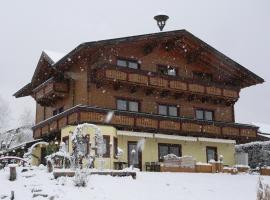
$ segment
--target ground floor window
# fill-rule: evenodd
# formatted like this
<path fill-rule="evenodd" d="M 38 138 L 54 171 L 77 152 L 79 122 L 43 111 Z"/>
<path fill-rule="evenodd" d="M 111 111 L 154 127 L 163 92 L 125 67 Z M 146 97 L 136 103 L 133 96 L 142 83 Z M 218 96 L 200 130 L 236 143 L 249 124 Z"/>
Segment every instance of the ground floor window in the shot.
<path fill-rule="evenodd" d="M 105 147 L 105 151 L 103 155 L 103 157 L 109 158 L 110 156 L 110 136 L 108 135 L 103 135 L 103 138 Z"/>
<path fill-rule="evenodd" d="M 66 153 L 67 152 L 69 152 L 69 136 L 65 136 L 67 137 L 63 137 L 62 141 L 64 142 L 65 146 Z"/>
<path fill-rule="evenodd" d="M 169 154 L 173 154 L 179 157 L 183 156 L 181 155 L 181 145 L 177 144 L 169 144 L 159 143 L 158 146 L 158 153 L 159 161 L 163 161 L 164 157 L 165 156 Z"/>
<path fill-rule="evenodd" d="M 114 137 L 113 139 L 114 151 L 114 158 L 118 158 L 118 138 Z"/>
<path fill-rule="evenodd" d="M 206 151 L 207 161 L 208 163 L 210 160 L 214 160 L 217 161 L 218 154 L 217 153 L 217 147 L 206 147 Z"/>

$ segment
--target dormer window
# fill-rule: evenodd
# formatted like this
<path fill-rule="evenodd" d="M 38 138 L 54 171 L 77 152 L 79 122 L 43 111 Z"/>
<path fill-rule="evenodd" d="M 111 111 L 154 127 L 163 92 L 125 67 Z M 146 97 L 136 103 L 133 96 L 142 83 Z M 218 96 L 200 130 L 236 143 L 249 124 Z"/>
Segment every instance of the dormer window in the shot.
<path fill-rule="evenodd" d="M 160 75 L 164 75 L 175 76 L 177 75 L 177 71 L 175 67 L 163 65 L 158 65 L 157 67 L 157 71 Z"/>
<path fill-rule="evenodd" d="M 137 61 L 133 60 L 121 59 L 117 59 L 117 66 L 130 68 L 133 69 L 138 69 L 139 67 L 139 63 Z"/>
<path fill-rule="evenodd" d="M 193 78 L 196 80 L 208 81 L 209 82 L 213 80 L 212 74 L 203 72 L 195 72 L 194 70 L 193 74 Z"/>

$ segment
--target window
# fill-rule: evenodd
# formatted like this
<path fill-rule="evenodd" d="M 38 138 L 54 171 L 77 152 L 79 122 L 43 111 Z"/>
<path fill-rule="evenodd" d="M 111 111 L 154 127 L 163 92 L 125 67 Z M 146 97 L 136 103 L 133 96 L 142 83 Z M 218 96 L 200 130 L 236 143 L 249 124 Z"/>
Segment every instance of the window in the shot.
<path fill-rule="evenodd" d="M 58 113 L 62 113 L 64 110 L 64 108 L 62 107 L 58 109 Z"/>
<path fill-rule="evenodd" d="M 158 144 L 158 148 L 159 160 L 161 161 L 165 158 L 163 157 L 169 154 L 173 154 L 179 157 L 181 156 L 181 145 L 175 144 Z"/>
<path fill-rule="evenodd" d="M 127 101 L 125 100 L 119 100 L 121 99 L 117 100 L 117 109 L 120 110 L 127 110 Z"/>
<path fill-rule="evenodd" d="M 66 152 L 69 152 L 69 136 L 65 136 L 67 137 L 63 137 L 62 142 L 66 143 L 65 144 L 65 148 Z"/>
<path fill-rule="evenodd" d="M 117 99 L 117 109 L 120 110 L 125 110 L 129 111 L 138 112 L 139 110 L 139 103 L 136 101 L 129 100 Z"/>
<path fill-rule="evenodd" d="M 214 112 L 212 111 L 200 109 L 197 109 L 196 112 L 196 119 L 202 120 L 213 121 L 214 117 Z"/>
<path fill-rule="evenodd" d="M 213 80 L 212 75 L 213 74 L 201 72 L 193 72 L 193 78 L 197 80 L 199 80 L 208 81 L 208 82 Z"/>
<path fill-rule="evenodd" d="M 103 135 L 103 139 L 105 147 L 105 151 L 103 155 L 103 157 L 108 157 L 106 158 L 110 157 L 110 136 L 108 135 Z"/>
<path fill-rule="evenodd" d="M 167 105 L 158 105 L 158 114 L 162 115 L 173 116 L 178 116 L 178 111 L 177 106 Z"/>
<path fill-rule="evenodd" d="M 65 110 L 63 109 L 65 108 L 61 107 L 59 108 L 58 108 L 54 110 L 53 111 L 53 116 L 61 113 Z"/>
<path fill-rule="evenodd" d="M 139 112 L 138 111 L 138 102 L 133 101 L 129 101 L 128 103 L 129 107 L 129 111 Z"/>
<path fill-rule="evenodd" d="M 158 65 L 157 68 L 157 72 L 161 75 L 166 75 L 175 76 L 177 75 L 177 71 L 176 68 L 175 68 L 171 66 Z"/>
<path fill-rule="evenodd" d="M 134 69 L 138 69 L 139 67 L 139 65 L 137 61 L 128 60 L 122 59 L 117 59 L 117 65 L 121 67 L 126 67 Z"/>
<path fill-rule="evenodd" d="M 206 147 L 206 151 L 207 161 L 208 163 L 210 160 L 214 160 L 217 161 L 218 156 L 217 151 L 217 147 Z"/>
<path fill-rule="evenodd" d="M 58 110 L 56 109 L 57 110 L 53 110 L 53 116 L 58 114 Z"/>
<path fill-rule="evenodd" d="M 117 158 L 118 158 L 118 138 L 114 137 L 113 139 L 114 145 L 114 157 Z"/>

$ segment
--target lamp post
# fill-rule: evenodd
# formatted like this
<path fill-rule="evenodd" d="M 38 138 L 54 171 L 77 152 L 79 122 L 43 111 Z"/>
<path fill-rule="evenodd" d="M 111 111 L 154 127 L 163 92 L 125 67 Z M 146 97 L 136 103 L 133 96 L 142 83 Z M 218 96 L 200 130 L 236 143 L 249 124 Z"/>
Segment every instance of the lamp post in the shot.
<path fill-rule="evenodd" d="M 169 16 L 165 15 L 158 15 L 154 16 L 154 18 L 157 22 L 158 28 L 159 26 L 159 28 L 161 32 L 166 24 L 166 22 L 169 18 Z"/>

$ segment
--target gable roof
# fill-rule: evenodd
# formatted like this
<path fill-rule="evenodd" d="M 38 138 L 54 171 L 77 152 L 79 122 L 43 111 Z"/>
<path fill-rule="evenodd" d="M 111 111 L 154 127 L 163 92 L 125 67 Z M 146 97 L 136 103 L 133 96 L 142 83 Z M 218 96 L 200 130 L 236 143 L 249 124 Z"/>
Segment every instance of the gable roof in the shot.
<path fill-rule="evenodd" d="M 47 60 L 50 64 L 53 69 L 61 70 L 72 56 L 80 51 L 85 48 L 89 48 L 94 49 L 103 46 L 112 45 L 116 45 L 122 43 L 128 43 L 137 41 L 148 40 L 152 39 L 157 40 L 165 38 L 176 38 L 185 37 L 194 42 L 201 48 L 206 51 L 214 55 L 218 60 L 222 61 L 222 63 L 226 63 L 231 69 L 237 71 L 236 75 L 242 82 L 242 88 L 257 84 L 265 82 L 263 79 L 238 63 L 234 61 L 225 55 L 206 43 L 189 32 L 183 29 L 184 30 L 177 30 L 173 31 L 163 32 L 126 37 L 111 39 L 82 43 L 70 52 L 64 56 L 59 53 L 53 53 L 49 51 L 45 51 L 42 53 L 45 58 L 47 57 Z M 13 95 L 16 97 L 26 96 L 21 94 L 24 92 L 23 88 Z M 33 77 L 31 82 L 33 82 Z M 35 75 L 37 71 L 36 69 Z"/>
<path fill-rule="evenodd" d="M 47 56 L 49 60 L 50 59 L 52 61 L 52 65 L 59 61 L 59 60 L 65 56 L 65 54 L 63 53 L 53 51 L 49 50 L 43 50 L 43 54 L 44 52 Z"/>
<path fill-rule="evenodd" d="M 221 61 L 228 64 L 233 69 L 239 72 L 241 74 L 238 74 L 239 78 L 243 80 L 248 79 L 249 83 L 245 83 L 242 88 L 257 84 L 264 82 L 264 79 L 260 77 L 246 68 L 241 65 L 228 57 L 222 53 L 206 43 L 189 32 L 184 29 L 179 30 L 164 32 L 160 32 L 156 33 L 148 34 L 133 36 L 119 38 L 96 41 L 83 43 L 78 46 L 65 56 L 54 65 L 59 65 L 66 62 L 74 54 L 84 48 L 94 48 L 102 46 L 111 45 L 116 45 L 122 43 L 126 43 L 144 40 L 148 40 L 152 39 L 156 40 L 168 37 L 168 38 L 172 37 L 186 37 L 195 42 L 206 51 L 211 52 L 215 56 Z"/>

